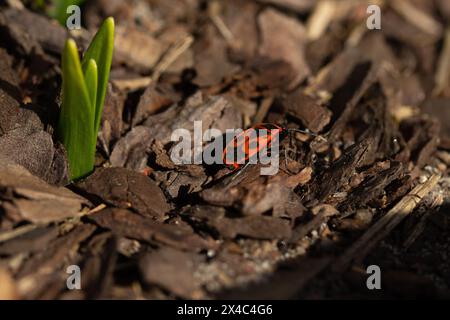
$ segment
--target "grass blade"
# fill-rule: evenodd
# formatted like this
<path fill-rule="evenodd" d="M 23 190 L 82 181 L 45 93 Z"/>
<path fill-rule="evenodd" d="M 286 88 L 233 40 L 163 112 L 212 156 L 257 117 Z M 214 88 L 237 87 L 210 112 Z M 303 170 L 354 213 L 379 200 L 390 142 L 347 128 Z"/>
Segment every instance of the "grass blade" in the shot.
<path fill-rule="evenodd" d="M 108 82 L 112 61 L 114 45 L 114 19 L 111 17 L 105 20 L 92 41 L 83 58 L 82 62 L 83 70 L 86 71 L 90 60 L 93 59 L 97 63 L 98 69 L 98 90 L 96 100 L 95 109 L 94 132 L 97 133 L 100 125 L 101 118 Z"/>
<path fill-rule="evenodd" d="M 62 102 L 57 131 L 60 139 L 67 151 L 72 181 L 86 175 L 92 171 L 94 165 L 96 141 L 93 124 L 94 122 L 94 107 L 90 100 L 89 92 L 86 85 L 80 62 L 76 45 L 72 39 L 68 39 L 66 43 L 62 57 L 62 71 L 63 75 L 62 92 Z M 88 70 L 93 67 L 87 67 Z M 93 71 L 88 72 L 93 74 Z"/>

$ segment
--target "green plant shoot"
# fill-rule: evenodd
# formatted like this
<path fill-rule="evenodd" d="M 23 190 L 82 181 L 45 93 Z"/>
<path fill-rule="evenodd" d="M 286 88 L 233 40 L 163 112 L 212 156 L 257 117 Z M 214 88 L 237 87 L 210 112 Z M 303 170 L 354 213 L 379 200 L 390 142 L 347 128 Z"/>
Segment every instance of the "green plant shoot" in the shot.
<path fill-rule="evenodd" d="M 71 39 L 67 40 L 62 55 L 62 98 L 61 109 L 57 129 L 58 137 L 64 145 L 67 151 L 71 179 L 75 180 L 86 176 L 93 170 L 94 166 L 97 136 L 100 124 L 107 88 L 113 53 L 114 41 L 114 18 L 108 18 L 104 22 L 95 36 L 80 62 L 76 42 Z"/>

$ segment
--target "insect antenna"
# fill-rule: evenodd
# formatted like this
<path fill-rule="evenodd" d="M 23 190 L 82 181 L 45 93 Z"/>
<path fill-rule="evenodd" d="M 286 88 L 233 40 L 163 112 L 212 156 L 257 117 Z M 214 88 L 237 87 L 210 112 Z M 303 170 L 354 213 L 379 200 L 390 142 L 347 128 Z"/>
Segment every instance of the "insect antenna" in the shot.
<path fill-rule="evenodd" d="M 297 132 L 305 134 L 310 136 L 317 137 L 323 140 L 328 140 L 325 137 L 319 134 L 316 134 L 306 130 L 296 129 L 291 128 L 287 128 L 286 131 L 291 132 Z"/>
<path fill-rule="evenodd" d="M 287 128 L 289 129 L 285 129 L 289 132 L 297 132 L 313 136 L 317 137 L 318 135 L 306 130 L 297 129 Z"/>

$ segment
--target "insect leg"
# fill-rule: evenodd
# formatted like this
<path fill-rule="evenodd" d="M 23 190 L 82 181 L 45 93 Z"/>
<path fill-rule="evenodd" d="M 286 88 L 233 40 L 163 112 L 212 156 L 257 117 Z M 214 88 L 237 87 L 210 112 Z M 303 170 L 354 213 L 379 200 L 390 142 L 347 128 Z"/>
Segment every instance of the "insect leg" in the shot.
<path fill-rule="evenodd" d="M 250 164 L 248 161 L 239 171 L 239 172 L 234 175 L 230 181 L 231 182 L 233 181 L 242 174 L 242 173 Z"/>

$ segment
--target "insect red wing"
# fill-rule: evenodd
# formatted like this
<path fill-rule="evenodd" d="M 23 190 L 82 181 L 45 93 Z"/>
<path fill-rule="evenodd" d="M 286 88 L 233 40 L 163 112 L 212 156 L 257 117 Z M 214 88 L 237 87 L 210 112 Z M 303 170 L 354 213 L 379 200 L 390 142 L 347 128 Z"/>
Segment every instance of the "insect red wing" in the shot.
<path fill-rule="evenodd" d="M 245 140 L 246 142 L 245 135 L 242 140 L 242 137 L 244 133 L 242 133 L 234 138 L 234 148 L 233 152 L 234 152 L 233 156 L 236 163 L 241 164 L 240 162 L 243 161 L 245 162 L 246 155 L 245 150 Z M 243 152 L 240 152 L 242 148 Z"/>
<path fill-rule="evenodd" d="M 237 150 L 239 142 L 239 137 L 240 137 L 245 134 L 245 130 L 232 139 L 226 146 L 223 152 L 222 159 L 224 164 L 231 167 L 234 170 L 238 169 L 241 165 L 238 163 L 238 159 L 236 159 L 237 155 Z M 232 157 L 228 158 L 227 156 L 229 152 L 232 152 Z"/>
<path fill-rule="evenodd" d="M 274 136 L 274 133 L 270 130 L 264 129 L 267 131 L 263 132 L 260 132 L 258 143 L 258 152 L 259 152 L 265 149 L 267 150 L 271 145 L 274 140 L 274 138 L 277 139 Z M 278 134 L 276 133 L 275 133 L 276 136 Z"/>
<path fill-rule="evenodd" d="M 256 132 L 254 128 L 250 128 L 243 133 L 243 138 L 241 134 L 237 138 L 237 149 L 236 147 L 237 155 L 237 161 L 241 160 L 244 162 L 248 161 L 255 153 L 254 149 L 257 149 L 258 143 L 258 137 Z"/>
<path fill-rule="evenodd" d="M 283 129 L 281 128 L 277 128 L 277 130 L 276 128 L 272 134 L 271 132 L 271 142 L 277 140 L 279 140 L 281 135 L 283 131 Z"/>
<path fill-rule="evenodd" d="M 258 136 L 254 136 L 256 137 L 249 138 L 246 143 L 246 160 L 248 160 L 250 159 L 258 153 L 260 144 L 260 140 Z M 256 144 L 255 146 L 253 145 Z"/>
<path fill-rule="evenodd" d="M 246 162 L 257 154 L 264 148 L 269 148 L 272 142 L 280 138 L 280 135 L 283 130 L 281 126 L 274 124 L 266 123 L 262 123 L 242 132 L 231 140 L 225 147 L 222 157 L 225 164 L 231 167 L 235 170 L 241 167 L 240 160 Z M 226 155 L 230 152 L 233 152 L 233 160 L 228 160 Z M 249 130 L 264 130 L 263 133 L 260 132 L 254 135 Z M 243 154 L 243 159 L 238 157 Z"/>
<path fill-rule="evenodd" d="M 231 160 L 229 161 L 227 156 L 229 152 L 233 151 L 233 159 L 234 159 L 234 154 L 235 144 L 234 137 L 226 146 L 224 149 L 222 156 L 222 160 L 225 165 L 231 166 L 235 165 L 234 160 Z"/>

